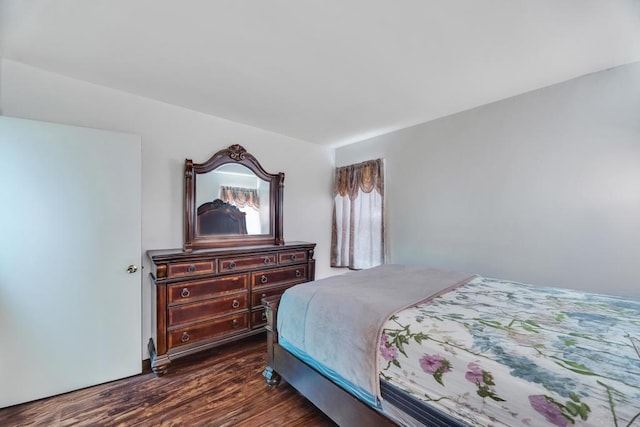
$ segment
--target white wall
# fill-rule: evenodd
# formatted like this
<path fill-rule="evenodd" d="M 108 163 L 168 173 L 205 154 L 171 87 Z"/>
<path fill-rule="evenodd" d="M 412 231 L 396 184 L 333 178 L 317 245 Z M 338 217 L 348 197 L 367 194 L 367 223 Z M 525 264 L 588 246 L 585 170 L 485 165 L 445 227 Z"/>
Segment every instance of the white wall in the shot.
<path fill-rule="evenodd" d="M 0 110 L 4 115 L 66 124 L 133 133 L 142 136 L 142 250 L 182 247 L 183 231 L 183 171 L 185 158 L 190 158 L 197 162 L 204 162 L 214 153 L 235 143 L 240 144 L 257 157 L 265 169 L 270 173 L 285 171 L 284 215 L 284 239 L 290 241 L 296 240 L 316 243 L 316 278 L 334 274 L 329 266 L 329 253 L 331 226 L 331 191 L 333 168 L 333 150 L 248 126 L 199 113 L 190 110 L 62 76 L 2 58 L 0 70 Z M 142 291 L 143 299 L 143 332 L 142 343 L 144 355 L 148 357 L 146 344 L 152 332 L 151 317 L 150 284 L 147 273 L 143 273 Z M 149 265 L 143 257 L 144 265 Z"/>
<path fill-rule="evenodd" d="M 640 295 L 640 270 L 637 265 L 640 254 L 640 62 L 573 80 L 335 150 L 336 164 L 340 166 L 378 157 L 386 158 L 386 200 L 391 262 L 423 265 L 468 271 L 484 275 L 534 283 L 629 295 Z"/>

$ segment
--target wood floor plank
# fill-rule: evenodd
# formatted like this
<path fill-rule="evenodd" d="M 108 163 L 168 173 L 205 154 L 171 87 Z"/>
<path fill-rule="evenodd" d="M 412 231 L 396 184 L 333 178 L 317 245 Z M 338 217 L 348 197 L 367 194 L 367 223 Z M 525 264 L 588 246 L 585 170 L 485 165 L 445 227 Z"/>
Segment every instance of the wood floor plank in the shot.
<path fill-rule="evenodd" d="M 267 426 L 282 427 L 305 426 L 332 427 L 336 425 L 290 386 L 284 383 L 275 388 L 268 388 L 261 374 L 266 362 L 266 338 L 261 335 L 179 360 L 171 364 L 169 373 L 161 377 L 148 373 L 28 403 L 0 409 L 0 426 L 141 426 L 214 426 L 218 427 L 235 426 Z"/>

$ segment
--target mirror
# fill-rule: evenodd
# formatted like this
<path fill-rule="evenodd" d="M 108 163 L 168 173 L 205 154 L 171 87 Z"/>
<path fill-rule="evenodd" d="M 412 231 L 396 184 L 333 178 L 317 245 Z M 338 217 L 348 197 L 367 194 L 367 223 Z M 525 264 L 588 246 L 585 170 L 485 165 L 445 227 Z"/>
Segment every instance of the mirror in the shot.
<path fill-rule="evenodd" d="M 228 148 L 215 153 L 209 160 L 202 164 L 195 163 L 190 159 L 185 159 L 185 231 L 184 250 L 189 251 L 199 248 L 225 247 L 238 245 L 283 244 L 282 231 L 282 202 L 284 173 L 270 174 L 263 169 L 255 157 L 250 154 L 240 145 L 233 145 Z"/>
<path fill-rule="evenodd" d="M 270 208 L 269 204 L 270 190 L 270 182 L 260 178 L 246 166 L 239 164 L 225 164 L 208 173 L 198 176 L 195 199 L 196 213 L 198 219 L 196 223 L 196 231 L 200 236 L 231 233 L 236 234 L 247 234 L 252 235 L 269 234 Z M 223 214 L 217 216 L 217 221 L 203 219 L 214 218 L 205 209 L 216 210 L 229 214 L 231 220 L 227 220 Z M 234 215 L 239 217 L 238 224 L 234 221 Z M 223 204 L 227 205 L 222 208 Z"/>

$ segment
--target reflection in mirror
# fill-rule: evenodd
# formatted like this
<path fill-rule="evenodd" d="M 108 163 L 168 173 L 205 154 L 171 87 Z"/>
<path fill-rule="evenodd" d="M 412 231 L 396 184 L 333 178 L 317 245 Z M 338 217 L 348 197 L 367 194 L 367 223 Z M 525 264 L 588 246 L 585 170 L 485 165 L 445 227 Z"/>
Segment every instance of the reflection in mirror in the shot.
<path fill-rule="evenodd" d="M 197 231 L 199 235 L 226 234 L 244 234 L 257 235 L 269 233 L 270 208 L 270 182 L 260 178 L 244 165 L 227 163 L 210 172 L 199 176 L 196 189 L 197 223 Z"/>

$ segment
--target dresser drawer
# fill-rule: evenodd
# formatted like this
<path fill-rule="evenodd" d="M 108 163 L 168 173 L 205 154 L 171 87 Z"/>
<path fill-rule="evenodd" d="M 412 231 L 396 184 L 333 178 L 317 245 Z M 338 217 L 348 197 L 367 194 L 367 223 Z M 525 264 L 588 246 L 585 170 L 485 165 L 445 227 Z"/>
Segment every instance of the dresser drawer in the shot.
<path fill-rule="evenodd" d="M 236 311 L 246 310 L 248 307 L 248 293 L 244 293 L 215 298 L 193 303 L 176 306 L 169 308 L 168 319 L 168 325 L 173 326 L 186 323 L 191 323 L 205 320 L 229 314 Z"/>
<path fill-rule="evenodd" d="M 280 295 L 287 289 L 291 286 L 290 285 L 281 286 L 272 288 L 264 288 L 257 290 L 252 291 L 251 300 L 251 304 L 252 308 L 259 307 L 257 306 L 262 306 L 262 298 L 273 296 Z"/>
<path fill-rule="evenodd" d="M 238 257 L 223 259 L 219 259 L 219 272 L 223 273 L 258 268 L 266 266 L 276 265 L 276 254 L 265 254 L 263 255 L 259 255 L 244 257 Z"/>
<path fill-rule="evenodd" d="M 264 308 L 252 312 L 251 315 L 251 328 L 253 329 L 257 328 L 262 327 L 266 324 L 267 320 L 265 309 Z"/>
<path fill-rule="evenodd" d="M 210 279 L 186 281 L 182 283 L 169 285 L 168 288 L 168 303 L 171 304 L 185 303 L 200 300 L 206 298 L 222 295 L 233 292 L 240 292 L 248 289 L 249 277 L 247 273 L 243 275 L 238 275 L 214 278 Z"/>
<path fill-rule="evenodd" d="M 248 330 L 248 325 L 249 313 L 243 313 L 221 318 L 211 321 L 197 324 L 187 327 L 179 328 L 168 332 L 168 347 L 173 348 L 188 345 L 212 338 L 220 338 L 225 335 L 230 335 L 242 332 Z"/>
<path fill-rule="evenodd" d="M 170 278 L 187 276 L 194 275 L 212 274 L 215 272 L 213 259 L 210 261 L 199 261 L 184 263 L 174 263 L 168 264 L 167 271 L 167 277 Z"/>
<path fill-rule="evenodd" d="M 285 252 L 281 252 L 278 256 L 279 260 L 279 264 L 284 265 L 294 263 L 305 262 L 307 259 L 307 251 L 289 251 Z"/>
<path fill-rule="evenodd" d="M 308 281 L 307 280 L 307 266 L 306 264 L 300 265 L 251 273 L 251 284 L 254 289 L 258 287 L 269 286 L 283 285 L 287 284 L 291 285 Z"/>

